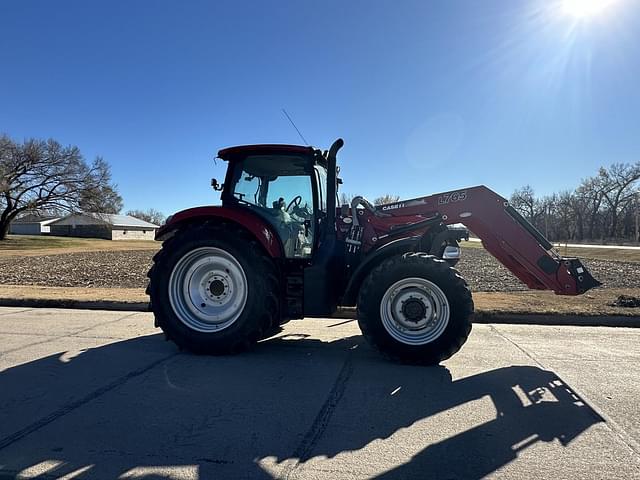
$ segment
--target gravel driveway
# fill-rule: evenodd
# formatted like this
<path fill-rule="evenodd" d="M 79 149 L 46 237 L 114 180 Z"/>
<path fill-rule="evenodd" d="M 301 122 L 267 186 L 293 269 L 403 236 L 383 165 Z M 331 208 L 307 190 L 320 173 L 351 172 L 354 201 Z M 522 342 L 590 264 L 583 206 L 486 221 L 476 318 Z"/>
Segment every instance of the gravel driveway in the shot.
<path fill-rule="evenodd" d="M 72 253 L 67 254 L 21 257 L 10 257 L 0 258 L 0 284 L 34 285 L 66 287 L 74 286 L 87 287 L 145 288 L 147 284 L 146 274 L 151 264 L 151 260 L 155 252 L 148 250 Z M 507 291 L 528 290 L 510 272 L 484 250 L 475 248 L 463 249 L 462 258 L 458 265 L 458 269 L 467 280 L 474 291 Z M 589 259 L 584 262 L 594 276 L 610 288 L 640 288 L 640 263 L 594 260 Z"/>

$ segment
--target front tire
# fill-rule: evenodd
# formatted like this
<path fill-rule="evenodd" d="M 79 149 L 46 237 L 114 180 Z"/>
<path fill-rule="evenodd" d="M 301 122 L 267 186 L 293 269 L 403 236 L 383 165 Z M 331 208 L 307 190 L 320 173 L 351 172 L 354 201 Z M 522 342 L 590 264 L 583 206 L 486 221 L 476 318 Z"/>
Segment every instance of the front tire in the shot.
<path fill-rule="evenodd" d="M 154 258 L 154 264 L 148 275 L 150 279 L 148 291 L 157 326 L 180 347 L 195 353 L 216 355 L 233 353 L 247 349 L 278 326 L 279 284 L 275 265 L 252 237 L 234 225 L 208 222 L 198 225 L 188 225 L 165 242 L 161 250 Z"/>
<path fill-rule="evenodd" d="M 462 277 L 444 261 L 423 253 L 408 253 L 401 256 L 395 256 L 383 262 L 370 273 L 362 285 L 358 299 L 358 321 L 361 331 L 368 342 L 388 358 L 403 363 L 428 365 L 437 364 L 455 354 L 466 341 L 471 330 L 471 319 L 474 309 L 470 290 Z"/>

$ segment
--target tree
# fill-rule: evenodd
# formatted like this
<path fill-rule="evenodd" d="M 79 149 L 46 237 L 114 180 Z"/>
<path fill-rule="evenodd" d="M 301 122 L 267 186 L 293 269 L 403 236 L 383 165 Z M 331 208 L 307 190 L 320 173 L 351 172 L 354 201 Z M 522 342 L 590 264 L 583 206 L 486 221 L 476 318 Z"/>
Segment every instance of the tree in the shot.
<path fill-rule="evenodd" d="M 567 241 L 575 238 L 577 227 L 576 205 L 574 193 L 569 191 L 564 191 L 555 196 L 555 214 L 558 221 L 557 234 L 557 239 Z"/>
<path fill-rule="evenodd" d="M 349 205 L 352 203 L 351 202 L 355 196 L 344 192 L 343 191 L 340 195 L 340 201 L 341 205 Z"/>
<path fill-rule="evenodd" d="M 141 210 L 129 210 L 126 214 L 144 221 L 152 223 L 156 225 L 162 225 L 166 218 L 163 213 L 157 210 L 150 208 L 145 211 Z"/>
<path fill-rule="evenodd" d="M 626 163 L 616 163 L 607 168 L 601 166 L 597 175 L 583 179 L 578 187 L 572 191 L 565 191 L 539 199 L 535 196 L 532 188 L 528 186 L 515 190 L 509 202 L 526 217 L 551 240 L 581 239 L 587 238 L 591 240 L 608 238 L 613 239 L 636 238 L 636 227 L 637 205 L 640 201 L 640 161 L 634 164 Z"/>
<path fill-rule="evenodd" d="M 118 214 L 122 209 L 123 205 L 122 198 L 116 190 L 117 186 L 111 183 L 111 179 L 110 166 L 101 157 L 97 157 L 93 163 L 93 167 L 95 174 L 93 181 L 87 184 L 80 194 L 78 204 L 79 210 L 87 212 L 96 212 L 110 214 Z"/>
<path fill-rule="evenodd" d="M 544 207 L 539 200 L 536 199 L 534 190 L 529 184 L 519 189 L 516 189 L 511 196 L 509 203 L 532 223 L 536 224 L 536 219 L 543 213 Z"/>
<path fill-rule="evenodd" d="M 122 207 L 122 199 L 117 191 L 117 186 L 112 183 L 110 168 L 107 162 L 98 157 L 90 165 L 85 161 L 78 147 L 74 146 L 63 147 L 53 139 L 45 140 L 30 139 L 21 144 L 14 141 L 6 135 L 0 135 L 0 241 L 5 239 L 9 229 L 10 222 L 22 213 L 51 210 L 69 212 L 81 210 L 106 213 L 118 213 Z"/>
<path fill-rule="evenodd" d="M 373 203 L 377 206 L 382 205 L 394 203 L 398 202 L 400 198 L 398 195 L 385 194 L 385 195 L 375 198 Z"/>
<path fill-rule="evenodd" d="M 608 187 L 603 182 L 601 178 L 597 177 L 592 177 L 584 179 L 576 190 L 576 196 L 579 202 L 583 207 L 583 214 L 587 221 L 587 238 L 594 239 L 597 235 L 596 227 L 601 217 L 601 208 L 603 201 L 605 192 Z"/>
<path fill-rule="evenodd" d="M 540 207 L 542 210 L 542 214 L 535 225 L 539 230 L 543 232 L 546 238 L 555 238 L 558 227 L 555 214 L 558 200 L 556 195 L 552 194 L 544 197 L 539 201 Z"/>
<path fill-rule="evenodd" d="M 633 200 L 638 190 L 635 184 L 640 178 L 640 162 L 634 164 L 626 164 L 618 163 L 614 164 L 608 169 L 601 168 L 599 174 L 603 181 L 608 187 L 604 193 L 604 198 L 609 209 L 609 237 L 615 238 L 618 232 L 618 222 L 621 214 Z"/>

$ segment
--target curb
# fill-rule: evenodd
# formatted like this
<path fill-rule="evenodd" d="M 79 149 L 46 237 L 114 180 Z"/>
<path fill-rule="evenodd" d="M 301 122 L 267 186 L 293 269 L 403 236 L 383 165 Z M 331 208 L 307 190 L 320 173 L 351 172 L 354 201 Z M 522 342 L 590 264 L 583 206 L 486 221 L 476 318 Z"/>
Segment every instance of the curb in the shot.
<path fill-rule="evenodd" d="M 0 306 L 9 307 L 51 308 L 76 309 L 101 310 L 124 311 L 133 311 L 146 312 L 150 311 L 148 302 L 134 302 L 91 300 L 87 301 L 66 299 L 22 299 L 0 298 Z"/>
<path fill-rule="evenodd" d="M 522 314 L 477 312 L 474 317 L 473 323 L 482 324 L 508 324 L 531 325 L 566 326 L 588 326 L 619 327 L 640 328 L 640 316 L 600 315 L 572 315 L 560 314 L 556 315 L 544 314 Z"/>
<path fill-rule="evenodd" d="M 587 315 L 545 314 L 529 313 L 531 314 L 476 311 L 472 322 L 476 324 L 510 324 L 533 325 L 566 326 L 595 326 L 640 328 L 640 310 L 638 315 L 633 316 L 611 315 Z M 350 319 L 355 319 L 356 315 L 355 308 L 340 308 L 331 318 Z"/>
<path fill-rule="evenodd" d="M 572 315 L 532 314 L 489 312 L 475 312 L 473 323 L 482 324 L 509 324 L 563 326 L 595 326 L 640 328 L 640 315 L 632 316 L 608 315 Z M 150 312 L 149 303 L 143 302 L 104 301 L 100 300 L 92 301 L 84 301 L 65 299 L 22 299 L 0 298 L 0 306 L 11 307 L 44 308 L 55 308 L 124 311 Z M 339 310 L 330 318 L 337 319 L 356 319 L 355 308 L 344 308 Z"/>

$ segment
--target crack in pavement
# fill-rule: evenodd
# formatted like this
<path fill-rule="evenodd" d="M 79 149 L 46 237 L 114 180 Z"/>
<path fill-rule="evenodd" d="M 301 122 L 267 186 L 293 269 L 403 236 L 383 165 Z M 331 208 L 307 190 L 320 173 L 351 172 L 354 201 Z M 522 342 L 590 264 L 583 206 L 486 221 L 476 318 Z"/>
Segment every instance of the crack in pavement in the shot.
<path fill-rule="evenodd" d="M 109 325 L 141 313 L 142 312 L 135 312 L 116 319 L 107 321 L 87 327 L 81 329 L 72 333 L 67 333 L 59 335 L 55 335 L 47 336 L 47 339 L 31 343 L 2 352 L 0 352 L 0 357 L 27 348 L 34 346 L 52 342 L 59 339 L 67 337 L 85 338 L 78 335 L 79 334 L 101 326 Z M 43 336 L 43 334 L 33 334 L 35 336 Z M 95 337 L 99 339 L 103 337 Z M 30 334 L 23 334 L 26 335 L 32 335 Z"/>
<path fill-rule="evenodd" d="M 26 336 L 27 337 L 45 337 L 49 338 L 56 337 L 56 338 L 60 336 L 60 335 L 53 334 L 33 333 L 17 332 L 1 331 L 0 329 L 0 335 Z"/>
<path fill-rule="evenodd" d="M 91 335 L 69 334 L 62 336 L 67 336 L 80 339 L 93 339 L 116 340 L 125 340 L 131 338 L 130 336 Z M 35 333 L 13 332 L 0 331 L 0 335 L 12 336 L 35 337 L 40 337 L 53 339 L 61 337 L 60 335 L 50 334 Z M 149 332 L 148 335 L 154 335 L 155 333 Z M 145 332 L 141 336 L 147 335 Z"/>
<path fill-rule="evenodd" d="M 22 310 L 16 311 L 12 311 L 8 312 L 0 313 L 0 316 L 3 316 L 15 314 L 27 312 L 35 309 L 33 308 L 27 308 Z"/>
<path fill-rule="evenodd" d="M 288 479 L 301 464 L 309 459 L 313 450 L 326 430 L 336 408 L 342 397 L 345 392 L 347 383 L 353 372 L 353 350 L 349 350 L 339 373 L 324 403 L 316 416 L 313 423 L 292 454 L 292 459 L 286 463 L 283 469 L 277 478 Z"/>
<path fill-rule="evenodd" d="M 32 433 L 94 400 L 124 384 L 130 380 L 144 374 L 159 365 L 180 354 L 179 352 L 175 352 L 136 370 L 130 372 L 124 376 L 120 377 L 104 386 L 99 388 L 79 399 L 75 401 L 68 403 L 50 414 L 11 434 L 1 439 L 0 440 L 0 451 Z"/>

